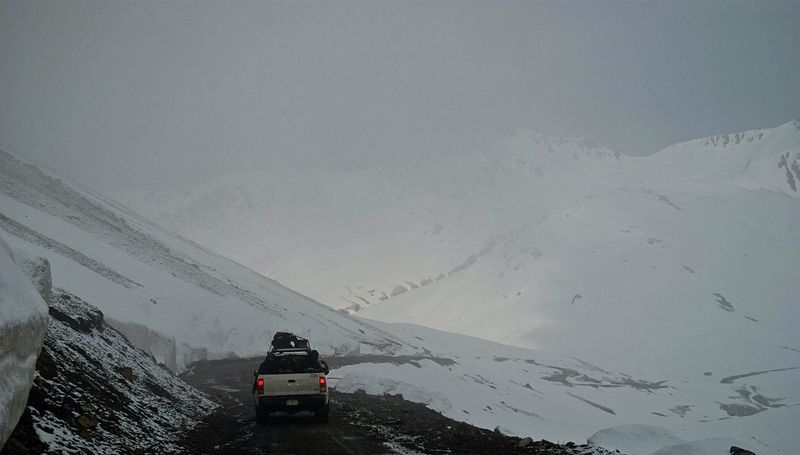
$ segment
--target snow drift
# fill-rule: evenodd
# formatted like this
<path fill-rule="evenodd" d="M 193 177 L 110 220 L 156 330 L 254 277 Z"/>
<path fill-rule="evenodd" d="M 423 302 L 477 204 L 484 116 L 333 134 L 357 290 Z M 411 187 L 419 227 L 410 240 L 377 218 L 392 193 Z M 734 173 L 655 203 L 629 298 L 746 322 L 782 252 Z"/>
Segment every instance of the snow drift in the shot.
<path fill-rule="evenodd" d="M 31 278 L 36 278 L 41 284 L 43 292 L 46 288 L 48 271 L 45 263 L 15 257 L 6 242 L 0 236 L 0 379 L 0 447 L 2 447 L 14 429 L 25 408 L 35 371 L 35 365 L 42 346 L 47 326 L 47 305 L 33 283 Z M 32 271 L 38 270 L 37 263 L 43 265 L 36 277 L 30 277 L 18 267 L 17 262 L 24 263 L 26 268 Z"/>

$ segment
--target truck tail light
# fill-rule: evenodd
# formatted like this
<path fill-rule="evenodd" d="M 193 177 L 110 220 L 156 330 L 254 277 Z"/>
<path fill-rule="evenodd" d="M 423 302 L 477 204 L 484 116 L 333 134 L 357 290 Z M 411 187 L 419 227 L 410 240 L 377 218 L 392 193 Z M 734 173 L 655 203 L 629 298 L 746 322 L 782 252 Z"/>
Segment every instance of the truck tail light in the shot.
<path fill-rule="evenodd" d="M 258 378 L 257 381 L 257 393 L 262 394 L 264 393 L 264 379 L 262 378 Z"/>
<path fill-rule="evenodd" d="M 325 377 L 323 376 L 322 375 L 319 379 L 320 394 L 321 393 L 326 393 L 327 391 L 327 382 Z"/>

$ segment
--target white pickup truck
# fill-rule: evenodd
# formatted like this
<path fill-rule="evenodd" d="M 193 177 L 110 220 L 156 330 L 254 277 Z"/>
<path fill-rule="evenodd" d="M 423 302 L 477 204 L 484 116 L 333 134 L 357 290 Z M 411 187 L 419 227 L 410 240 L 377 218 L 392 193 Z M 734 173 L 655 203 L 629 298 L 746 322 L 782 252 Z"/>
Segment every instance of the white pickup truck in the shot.
<path fill-rule="evenodd" d="M 314 413 L 318 421 L 327 423 L 330 409 L 327 379 L 328 368 L 325 363 L 311 358 L 311 351 L 304 349 L 271 350 L 267 358 L 260 368 L 254 371 L 255 380 L 254 391 L 256 419 L 259 424 L 267 424 L 271 412 L 282 412 L 293 414 L 300 411 L 309 411 Z"/>

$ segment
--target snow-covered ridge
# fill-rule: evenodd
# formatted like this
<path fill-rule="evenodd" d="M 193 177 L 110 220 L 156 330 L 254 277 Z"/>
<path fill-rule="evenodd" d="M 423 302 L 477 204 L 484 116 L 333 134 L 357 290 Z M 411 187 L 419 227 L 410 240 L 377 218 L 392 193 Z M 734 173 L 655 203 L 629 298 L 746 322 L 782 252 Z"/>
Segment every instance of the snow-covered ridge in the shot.
<path fill-rule="evenodd" d="M 529 130 L 520 130 L 503 139 L 492 151 L 498 155 L 509 154 L 513 155 L 517 158 L 521 158 L 526 155 L 530 157 L 552 155 L 564 157 L 575 161 L 581 157 L 590 157 L 619 159 L 627 156 L 607 148 L 591 140 L 581 137 L 569 138 L 553 137 Z"/>
<path fill-rule="evenodd" d="M 740 132 L 710 136 L 691 140 L 670 145 L 657 153 L 666 153 L 670 150 L 702 147 L 715 148 L 734 147 L 732 146 L 750 144 L 762 141 L 786 141 L 791 144 L 794 141 L 800 140 L 800 120 L 796 119 L 774 128 L 758 129 Z"/>
<path fill-rule="evenodd" d="M 24 410 L 34 376 L 36 360 L 42 346 L 47 326 L 47 306 L 39 292 L 34 286 L 33 279 L 38 278 L 43 285 L 47 284 L 47 264 L 22 257 L 19 253 L 16 258 L 2 236 L 0 236 L 0 379 L 0 447 L 2 447 L 15 427 Z M 30 278 L 17 264 L 25 263 L 22 267 L 32 271 L 37 269 L 37 263 L 44 267 L 44 273 Z M 49 292 L 44 285 L 41 292 Z"/>
<path fill-rule="evenodd" d="M 766 190 L 778 192 L 794 197 L 799 197 L 797 181 L 798 176 L 792 168 L 792 163 L 797 162 L 797 158 L 800 153 L 800 121 L 795 120 L 774 128 L 748 131 L 693 140 L 673 145 L 658 152 L 646 160 L 657 170 L 659 175 L 650 174 L 651 179 L 690 182 L 709 184 L 713 183 L 719 186 L 730 185 L 756 190 Z"/>

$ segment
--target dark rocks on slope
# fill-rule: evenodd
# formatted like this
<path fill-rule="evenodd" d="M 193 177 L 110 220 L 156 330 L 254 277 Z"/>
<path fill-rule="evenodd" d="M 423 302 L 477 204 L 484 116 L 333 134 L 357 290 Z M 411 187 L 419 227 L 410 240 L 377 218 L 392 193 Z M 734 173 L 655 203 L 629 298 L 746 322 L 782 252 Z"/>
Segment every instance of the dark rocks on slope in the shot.
<path fill-rule="evenodd" d="M 29 396 L 27 409 L 1 454 L 56 453 L 168 453 L 181 451 L 178 439 L 182 433 L 214 408 L 214 404 L 203 394 L 174 376 L 151 357 L 131 345 L 125 337 L 104 322 L 102 312 L 72 295 L 54 290 L 55 295 L 50 304 L 50 322 L 41 354 L 37 362 L 37 375 Z"/>

